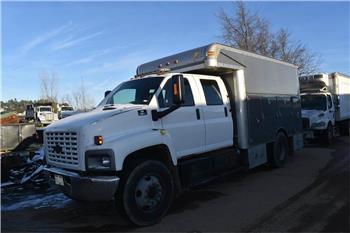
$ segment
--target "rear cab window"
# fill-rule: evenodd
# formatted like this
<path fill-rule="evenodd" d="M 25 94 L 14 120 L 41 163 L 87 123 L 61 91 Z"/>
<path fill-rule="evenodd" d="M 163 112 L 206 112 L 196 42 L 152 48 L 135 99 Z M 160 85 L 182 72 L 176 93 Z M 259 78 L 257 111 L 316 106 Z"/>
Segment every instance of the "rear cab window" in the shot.
<path fill-rule="evenodd" d="M 222 95 L 221 94 L 219 86 L 216 80 L 201 79 L 200 82 L 205 96 L 206 104 L 207 105 L 223 105 Z"/>

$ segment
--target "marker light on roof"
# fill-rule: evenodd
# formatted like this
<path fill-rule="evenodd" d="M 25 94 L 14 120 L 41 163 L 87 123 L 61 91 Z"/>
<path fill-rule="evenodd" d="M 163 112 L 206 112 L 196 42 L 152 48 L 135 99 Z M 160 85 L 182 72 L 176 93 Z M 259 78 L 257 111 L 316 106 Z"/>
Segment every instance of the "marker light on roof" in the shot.
<path fill-rule="evenodd" d="M 215 51 L 208 51 L 207 53 L 207 57 L 214 57 L 215 53 Z"/>

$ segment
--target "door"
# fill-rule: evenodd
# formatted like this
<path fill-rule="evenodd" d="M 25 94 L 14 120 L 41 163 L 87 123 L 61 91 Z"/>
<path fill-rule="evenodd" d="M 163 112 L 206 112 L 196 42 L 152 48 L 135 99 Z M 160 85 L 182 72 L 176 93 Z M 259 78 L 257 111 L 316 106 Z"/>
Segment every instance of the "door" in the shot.
<path fill-rule="evenodd" d="M 205 134 L 204 121 L 200 111 L 198 100 L 198 92 L 196 88 L 195 83 L 191 76 L 184 78 L 185 92 L 185 102 L 181 105 L 182 106 L 161 119 L 162 125 L 166 132 L 171 137 L 174 149 L 178 158 L 187 155 L 204 152 L 205 138 Z M 160 92 L 158 96 L 158 104 L 161 111 L 166 109 L 172 106 L 172 90 L 171 79 L 168 79 Z"/>
<path fill-rule="evenodd" d="M 333 127 L 335 123 L 335 113 L 334 108 L 335 110 L 331 95 L 327 94 L 327 110 L 326 115 L 328 119 L 328 121 L 332 122 Z"/>
<path fill-rule="evenodd" d="M 233 145 L 233 124 L 232 117 L 230 111 L 230 107 L 227 90 L 222 80 L 218 78 L 207 76 L 198 76 L 201 78 L 196 79 L 201 91 L 202 99 L 203 104 L 202 105 L 205 127 L 205 150 L 208 151 L 225 147 Z"/>

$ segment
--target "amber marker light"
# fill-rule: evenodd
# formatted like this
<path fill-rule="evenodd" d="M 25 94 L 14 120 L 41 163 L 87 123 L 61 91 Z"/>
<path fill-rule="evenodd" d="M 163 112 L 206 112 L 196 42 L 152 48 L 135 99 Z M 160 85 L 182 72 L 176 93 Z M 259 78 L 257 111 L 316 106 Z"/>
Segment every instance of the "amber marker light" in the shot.
<path fill-rule="evenodd" d="M 215 53 L 214 51 L 208 51 L 207 54 L 208 57 L 214 57 Z"/>
<path fill-rule="evenodd" d="M 94 136 L 94 141 L 95 145 L 102 145 L 103 143 L 103 137 L 101 136 Z"/>
<path fill-rule="evenodd" d="M 173 88 L 174 95 L 178 95 L 178 90 L 177 83 L 174 83 Z"/>

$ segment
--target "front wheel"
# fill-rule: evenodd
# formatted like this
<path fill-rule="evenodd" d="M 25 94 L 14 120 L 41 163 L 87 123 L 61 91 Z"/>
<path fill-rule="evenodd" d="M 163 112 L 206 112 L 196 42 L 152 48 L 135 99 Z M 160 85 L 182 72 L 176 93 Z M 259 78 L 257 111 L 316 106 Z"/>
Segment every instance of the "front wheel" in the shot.
<path fill-rule="evenodd" d="M 120 190 L 117 194 L 118 207 L 121 210 L 123 215 L 132 223 L 139 226 L 145 226 L 154 224 L 160 221 L 163 216 L 165 215 L 171 204 L 174 194 L 174 183 L 169 169 L 161 162 L 152 160 L 147 160 L 138 163 L 125 179 Z"/>

